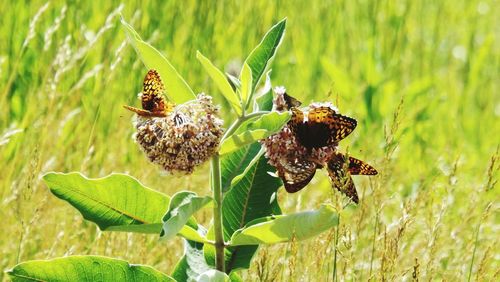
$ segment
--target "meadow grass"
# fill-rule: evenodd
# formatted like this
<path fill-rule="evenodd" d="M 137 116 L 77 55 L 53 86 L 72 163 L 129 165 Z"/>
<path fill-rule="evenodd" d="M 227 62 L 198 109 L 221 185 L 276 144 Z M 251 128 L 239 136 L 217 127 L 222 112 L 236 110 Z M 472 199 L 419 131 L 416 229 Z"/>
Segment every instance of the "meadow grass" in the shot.
<path fill-rule="evenodd" d="M 159 243 L 157 236 L 120 233 L 100 232 L 94 224 L 84 221 L 78 211 L 51 195 L 39 178 L 47 171 L 81 171 L 91 177 L 104 176 L 112 172 L 128 172 L 150 187 L 172 195 L 180 187 L 208 195 L 208 164 L 188 177 L 168 176 L 148 162 L 132 139 L 131 114 L 122 108 L 123 104 L 138 105 L 137 94 L 147 71 L 129 44 L 119 23 L 120 13 L 148 41 L 164 53 L 196 91 L 212 94 L 219 103 L 222 98 L 194 56 L 198 49 L 226 72 L 234 72 L 270 26 L 284 17 L 288 17 L 286 36 L 271 67 L 274 85 L 285 85 L 289 93 L 306 102 L 328 100 L 334 102 L 341 112 L 358 119 L 358 127 L 352 135 L 341 143 L 342 149 L 374 165 L 381 172 L 375 177 L 354 177 L 362 201 L 357 209 L 342 215 L 339 227 L 310 240 L 260 248 L 253 267 L 241 273 L 245 280 L 275 281 L 460 280 L 494 281 L 500 279 L 499 202 L 498 182 L 500 167 L 500 92 L 499 85 L 500 55 L 499 6 L 497 1 L 379 1 L 130 1 L 123 3 L 116 1 L 0 1 L 1 20 L 0 31 L 0 216 L 2 223 L 0 242 L 0 268 L 4 270 L 24 260 L 52 258 L 72 254 L 97 254 L 121 258 L 133 263 L 149 264 L 170 273 L 182 251 L 180 239 Z M 341 207 L 342 197 L 331 189 L 325 173 L 319 173 L 312 183 L 300 193 L 288 195 L 280 188 L 279 201 L 286 213 L 317 207 L 325 201 Z M 210 212 L 209 208 L 198 216 L 199 221 L 209 224 Z"/>

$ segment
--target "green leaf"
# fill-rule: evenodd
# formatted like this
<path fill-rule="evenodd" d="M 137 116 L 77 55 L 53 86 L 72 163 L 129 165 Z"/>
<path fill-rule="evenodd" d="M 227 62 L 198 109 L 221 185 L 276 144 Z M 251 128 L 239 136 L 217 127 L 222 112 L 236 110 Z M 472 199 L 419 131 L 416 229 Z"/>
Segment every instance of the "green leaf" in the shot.
<path fill-rule="evenodd" d="M 282 214 L 277 201 L 276 192 L 282 184 L 280 179 L 272 176 L 267 172 L 273 172 L 276 170 L 267 163 L 267 159 L 263 155 L 263 151 L 260 151 L 250 163 L 242 174 L 233 179 L 231 188 L 225 195 L 222 206 L 223 217 L 224 239 L 229 240 L 234 232 L 243 227 L 249 222 L 255 219 L 268 216 Z M 226 271 L 231 271 L 243 268 L 248 268 L 251 260 L 258 246 L 238 246 L 226 248 Z M 205 256 L 208 262 L 213 264 L 215 256 L 213 246 L 205 245 Z M 209 233 L 206 237 L 210 238 Z"/>
<path fill-rule="evenodd" d="M 240 116 L 242 113 L 242 106 L 241 108 L 242 103 L 236 92 L 233 89 L 223 73 L 215 66 L 214 66 L 210 60 L 205 57 L 198 51 L 197 54 L 197 58 L 203 66 L 209 75 L 216 84 L 219 89 L 223 95 L 232 107 L 237 115 Z"/>
<path fill-rule="evenodd" d="M 136 31 L 122 18 L 121 23 L 130 42 L 145 65 L 149 69 L 156 69 L 160 75 L 162 80 L 165 84 L 166 94 L 171 101 L 180 104 L 195 99 L 195 95 L 193 91 L 172 65 L 161 53 L 148 43 L 144 42 Z"/>
<path fill-rule="evenodd" d="M 162 220 L 163 222 L 163 227 L 160 235 L 162 239 L 172 239 L 185 225 L 194 213 L 212 201 L 212 199 L 207 196 L 203 197 L 199 197 L 193 192 L 186 191 L 182 191 L 175 194 L 172 198 L 170 202 L 169 208 Z"/>
<path fill-rule="evenodd" d="M 229 153 L 239 149 L 244 146 L 255 142 L 259 140 L 263 139 L 272 134 L 273 133 L 268 133 L 268 131 L 264 129 L 257 129 L 250 131 L 246 131 L 242 133 L 233 135 L 229 138 L 224 141 L 221 145 L 220 153 L 221 155 Z"/>
<path fill-rule="evenodd" d="M 125 174 L 112 174 L 106 177 L 93 179 L 88 178 L 77 172 L 67 173 L 47 173 L 43 178 L 46 184 L 54 195 L 67 202 L 80 211 L 84 218 L 97 224 L 102 231 L 118 231 L 159 234 L 162 228 L 162 217 L 168 209 L 170 198 L 166 195 L 146 187 L 133 177 Z M 188 227 L 184 226 L 180 233 L 187 238 L 198 241 L 204 240 Z"/>
<path fill-rule="evenodd" d="M 269 112 L 259 116 L 256 120 L 246 121 L 236 132 L 236 133 L 244 131 L 250 131 L 258 129 L 264 129 L 269 132 L 269 135 L 273 134 L 281 130 L 285 124 L 289 121 L 290 117 L 290 112 Z"/>
<path fill-rule="evenodd" d="M 290 118 L 290 112 L 270 112 L 250 120 L 241 125 L 235 133 L 223 141 L 221 145 L 220 154 L 223 155 L 239 149 L 244 146 L 265 138 L 279 131 L 287 123 Z"/>
<path fill-rule="evenodd" d="M 225 273 L 214 269 L 211 269 L 199 275 L 196 280 L 198 282 L 226 282 L 230 281 L 230 280 L 229 276 Z"/>
<path fill-rule="evenodd" d="M 271 111 L 273 107 L 273 94 L 271 81 L 270 76 L 270 72 L 272 71 L 268 71 L 266 75 L 266 81 L 265 86 L 258 92 L 262 92 L 256 97 L 255 101 L 255 105 L 256 104 L 254 108 L 255 111 Z"/>
<path fill-rule="evenodd" d="M 234 178 L 238 175 L 242 174 L 249 164 L 259 152 L 261 148 L 260 144 L 256 142 L 250 145 L 244 147 L 231 153 L 223 155 L 221 158 L 221 178 L 222 188 L 223 192 L 227 192 L 231 187 L 231 183 Z"/>
<path fill-rule="evenodd" d="M 243 282 L 243 280 L 238 274 L 236 271 L 231 271 L 229 275 L 230 281 L 235 282 Z"/>
<path fill-rule="evenodd" d="M 132 264 L 122 260 L 99 256 L 68 256 L 70 257 L 59 258 L 48 260 L 37 260 L 24 262 L 17 265 L 11 270 L 7 271 L 8 275 L 15 281 L 175 281 L 174 279 L 159 271 L 149 266 Z"/>
<path fill-rule="evenodd" d="M 241 97 L 242 102 L 243 100 L 244 109 L 246 109 L 248 105 L 251 100 L 251 96 L 253 95 L 252 80 L 252 71 L 249 65 L 245 63 L 244 64 L 241 73 L 240 77 L 241 79 L 241 91 L 240 89 Z"/>
<path fill-rule="evenodd" d="M 176 281 L 195 281 L 198 276 L 211 268 L 206 262 L 204 258 L 203 252 L 203 248 L 204 244 L 184 240 L 184 255 L 175 267 L 171 275 Z M 203 230 L 200 232 L 204 233 L 207 231 Z"/>
<path fill-rule="evenodd" d="M 266 69 L 277 50 L 281 42 L 285 32 L 286 24 L 286 18 L 285 18 L 272 27 L 265 35 L 262 40 L 256 48 L 252 51 L 248 57 L 245 62 L 252 70 L 252 89 L 253 91 L 256 87 Z"/>
<path fill-rule="evenodd" d="M 339 219 L 338 214 L 332 206 L 328 205 L 322 205 L 319 210 L 301 212 L 293 214 L 270 217 L 251 222 L 247 226 L 233 234 L 230 244 L 231 246 L 248 245 L 271 244 L 286 242 L 293 240 L 303 240 L 317 235 L 333 227 L 338 225 Z"/>
<path fill-rule="evenodd" d="M 236 77 L 228 73 L 226 73 L 227 78 L 230 83 L 233 90 L 236 91 L 236 90 L 241 88 L 241 81 Z"/>

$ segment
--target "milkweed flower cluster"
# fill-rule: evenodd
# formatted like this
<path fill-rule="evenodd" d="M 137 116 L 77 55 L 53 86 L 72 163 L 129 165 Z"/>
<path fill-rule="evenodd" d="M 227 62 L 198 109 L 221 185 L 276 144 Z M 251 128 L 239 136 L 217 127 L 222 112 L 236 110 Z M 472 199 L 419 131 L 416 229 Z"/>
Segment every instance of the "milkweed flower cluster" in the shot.
<path fill-rule="evenodd" d="M 150 161 L 159 165 L 169 172 L 183 172 L 188 174 L 193 172 L 194 168 L 208 160 L 216 151 L 220 142 L 223 132 L 222 126 L 223 122 L 218 116 L 219 108 L 213 105 L 211 97 L 202 93 L 197 95 L 196 99 L 177 106 L 164 117 L 145 117 L 137 115 L 135 122 L 136 132 L 135 139 Z"/>
<path fill-rule="evenodd" d="M 291 162 L 300 162 L 306 159 L 309 161 L 313 161 L 319 164 L 327 162 L 335 154 L 336 146 L 332 146 L 308 149 L 299 142 L 290 127 L 290 121 L 278 132 L 260 141 L 265 149 L 265 155 L 268 160 L 268 163 L 276 167 L 280 167 Z M 292 99 L 286 94 L 286 89 L 282 86 L 274 87 L 275 98 L 273 101 L 274 110 L 281 112 L 289 110 L 293 103 L 288 99 Z M 324 103 L 314 103 L 309 106 L 310 109 L 324 106 L 331 106 Z"/>

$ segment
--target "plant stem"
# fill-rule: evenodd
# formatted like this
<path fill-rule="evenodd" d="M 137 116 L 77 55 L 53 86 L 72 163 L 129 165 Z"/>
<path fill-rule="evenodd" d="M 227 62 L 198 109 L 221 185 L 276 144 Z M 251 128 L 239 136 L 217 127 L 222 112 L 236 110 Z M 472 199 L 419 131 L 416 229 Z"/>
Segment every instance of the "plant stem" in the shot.
<path fill-rule="evenodd" d="M 467 281 L 471 281 L 471 277 L 473 268 L 476 251 L 477 249 L 480 230 L 481 222 L 481 218 L 478 224 L 476 231 L 473 251 L 470 263 L 469 272 Z"/>
<path fill-rule="evenodd" d="M 225 245 L 223 236 L 222 215 L 222 189 L 221 185 L 220 162 L 219 155 L 217 152 L 212 158 L 211 163 L 212 185 L 213 196 L 214 202 L 214 226 L 215 238 L 216 260 L 216 269 L 222 272 L 225 272 L 225 268 L 224 251 Z"/>
<path fill-rule="evenodd" d="M 333 274 L 333 280 L 334 282 L 337 281 L 337 252 L 339 236 L 340 219 L 340 215 L 339 214 L 338 224 L 336 228 L 335 242 L 334 257 Z"/>

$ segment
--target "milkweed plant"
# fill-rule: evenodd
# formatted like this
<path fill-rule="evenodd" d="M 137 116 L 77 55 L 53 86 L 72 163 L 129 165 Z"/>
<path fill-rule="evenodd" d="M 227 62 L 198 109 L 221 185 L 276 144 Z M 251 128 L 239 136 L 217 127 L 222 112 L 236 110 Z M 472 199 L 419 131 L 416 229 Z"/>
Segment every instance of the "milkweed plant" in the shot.
<path fill-rule="evenodd" d="M 34 280 L 39 281 L 65 280 L 74 281 L 241 281 L 238 271 L 249 267 L 260 245 L 305 240 L 338 225 L 341 211 L 326 203 L 317 209 L 290 214 L 282 214 L 277 195 L 278 189 L 284 185 L 288 192 L 296 192 L 308 184 L 317 169 L 326 167 L 332 179 L 342 177 L 348 180 L 333 184 L 354 202 L 358 200 L 350 174 L 376 174 L 375 170 L 361 161 L 338 153 L 337 143 L 356 127 L 355 120 L 339 115 L 333 105 L 311 105 L 310 109 L 318 113 L 302 120 L 304 113 L 299 110 L 300 102 L 287 94 L 284 87 L 273 87 L 269 76 L 271 63 L 284 37 L 286 24 L 285 18 L 273 26 L 245 60 L 238 77 L 223 73 L 199 51 L 196 57 L 225 99 L 223 106 L 216 105 L 209 94 L 202 93 L 196 94 L 166 58 L 151 45 L 143 41 L 136 31 L 122 19 L 122 24 L 129 41 L 145 65 L 146 76 L 141 95 L 142 108 L 126 107 L 134 117 L 135 139 L 138 147 L 151 162 L 169 173 L 190 174 L 202 163 L 210 162 L 210 188 L 205 196 L 189 191 L 181 191 L 169 196 L 149 188 L 130 175 L 114 173 L 103 178 L 93 179 L 76 172 L 67 173 L 49 172 L 42 178 L 54 196 L 66 201 L 80 212 L 86 220 L 93 222 L 103 231 L 135 232 L 159 235 L 161 241 L 179 236 L 183 238 L 184 252 L 171 274 L 165 274 L 147 265 L 134 265 L 122 260 L 99 256 L 70 256 L 48 260 L 22 262 L 7 272 L 14 281 Z M 212 208 L 213 216 L 210 226 L 203 226 L 197 222 L 193 215 L 202 208 Z M 221 116 L 234 118 L 225 123 Z"/>

